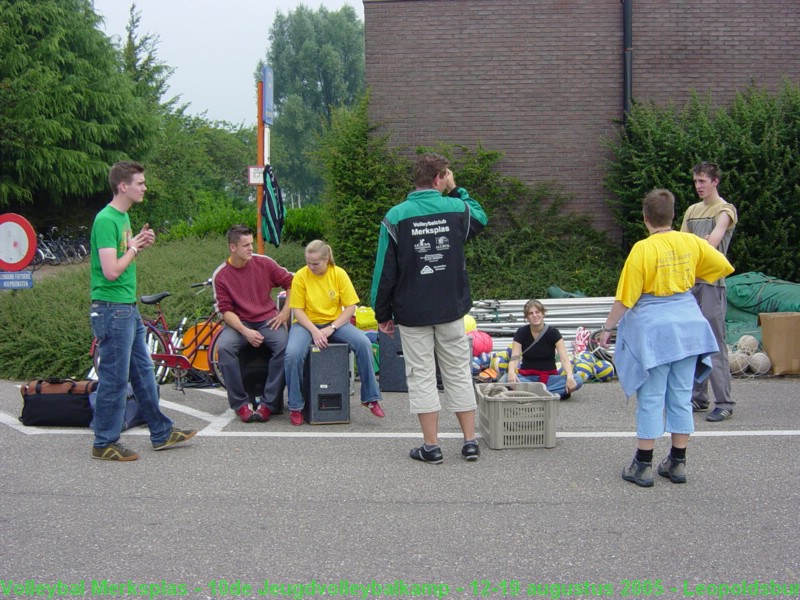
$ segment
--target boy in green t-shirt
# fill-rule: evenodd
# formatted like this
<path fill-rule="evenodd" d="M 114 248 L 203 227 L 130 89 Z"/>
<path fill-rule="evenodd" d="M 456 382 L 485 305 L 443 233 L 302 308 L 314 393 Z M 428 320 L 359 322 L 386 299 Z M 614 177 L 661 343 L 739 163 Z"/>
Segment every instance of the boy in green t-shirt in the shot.
<path fill-rule="evenodd" d="M 154 244 L 155 234 L 146 224 L 136 236 L 132 234 L 128 212 L 132 205 L 142 202 L 146 189 L 143 165 L 123 160 L 113 165 L 109 174 L 109 182 L 114 196 L 110 203 L 96 215 L 91 234 L 91 304 L 90 319 L 100 358 L 97 375 L 99 379 L 94 418 L 94 439 L 91 457 L 102 460 L 127 461 L 137 460 L 138 454 L 122 445 L 119 440 L 121 434 L 129 381 L 148 427 L 153 448 L 160 451 L 185 441 L 196 435 L 197 431 L 175 428 L 171 420 L 160 411 L 158 385 L 155 378 L 153 364 L 145 339 L 146 331 L 136 306 L 136 258 L 140 251 Z"/>

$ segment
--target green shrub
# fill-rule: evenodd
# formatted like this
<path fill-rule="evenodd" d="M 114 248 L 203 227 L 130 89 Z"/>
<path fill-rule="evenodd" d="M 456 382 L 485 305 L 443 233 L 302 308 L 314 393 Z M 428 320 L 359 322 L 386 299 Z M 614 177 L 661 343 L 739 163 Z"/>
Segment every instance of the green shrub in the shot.
<path fill-rule="evenodd" d="M 449 157 L 457 184 L 464 187 L 481 203 L 489 218 L 489 224 L 484 233 L 467 246 L 467 266 L 472 284 L 473 298 L 526 298 L 545 295 L 549 286 L 556 285 L 569 291 L 579 290 L 588 295 L 613 295 L 623 256 L 619 247 L 604 234 L 593 230 L 587 219 L 577 217 L 563 210 L 566 199 L 552 183 L 529 187 L 518 180 L 502 176 L 496 168 L 502 153 L 478 147 L 474 149 L 443 144 L 431 149 Z M 380 222 L 388 209 L 405 198 L 412 189 L 410 162 L 387 148 L 386 137 L 376 136 L 368 123 L 366 98 L 358 107 L 335 111 L 330 129 L 326 133 L 319 157 L 324 165 L 329 200 L 325 206 L 329 212 L 327 238 L 333 247 L 337 262 L 347 270 L 363 302 L 369 298 Z"/>
<path fill-rule="evenodd" d="M 670 189 L 676 196 L 676 227 L 680 226 L 685 209 L 698 200 L 693 188 L 691 168 L 697 163 L 705 160 L 718 163 L 723 173 L 719 188 L 720 195 L 737 207 L 739 220 L 728 254 L 738 272 L 757 271 L 790 281 L 800 281 L 800 264 L 796 259 L 796 248 L 800 240 L 798 225 L 800 221 L 800 86 L 786 82 L 781 91 L 773 95 L 752 86 L 738 95 L 729 107 L 716 107 L 694 95 L 680 112 L 674 107 L 660 107 L 651 103 L 635 104 L 619 137 L 609 144 L 616 159 L 608 165 L 606 185 L 614 195 L 612 204 L 618 224 L 622 227 L 625 250 L 647 234 L 641 219 L 641 199 L 651 188 L 658 187 Z"/>
<path fill-rule="evenodd" d="M 174 240 L 208 236 L 224 235 L 231 226 L 240 223 L 245 223 L 256 231 L 257 208 L 255 204 L 244 208 L 238 208 L 232 200 L 219 193 L 198 192 L 202 200 L 198 203 L 199 210 L 197 214 L 188 221 L 183 221 L 175 223 L 166 222 L 161 224 L 164 231 L 162 240 Z M 158 224 L 150 224 L 154 227 L 159 230 Z"/>
<path fill-rule="evenodd" d="M 90 289 L 89 264 L 59 267 L 54 274 L 36 282 L 33 289 L 11 291 L 0 294 L 0 329 L 5 333 L 0 340 L 0 379 L 25 380 L 47 376 L 61 376 L 84 377 L 91 366 L 89 351 L 92 336 L 88 318 Z M 215 235 L 200 239 L 196 238 L 168 241 L 158 240 L 155 246 L 142 252 L 137 260 L 138 295 L 170 291 L 172 295 L 161 303 L 170 325 L 177 324 L 183 316 L 188 316 L 190 321 L 208 314 L 214 304 L 210 288 L 191 289 L 190 284 L 205 281 L 228 256 L 227 245 L 223 236 Z M 289 270 L 294 271 L 304 264 L 303 247 L 288 243 L 277 249 L 268 249 L 268 254 Z M 154 315 L 154 308 L 139 305 L 143 315 Z"/>
<path fill-rule="evenodd" d="M 321 205 L 315 204 L 311 204 L 300 208 L 291 208 L 286 211 L 286 215 L 282 239 L 289 241 L 294 241 L 306 246 L 311 240 L 320 239 L 325 236 L 325 227 L 324 223 L 325 211 Z"/>
<path fill-rule="evenodd" d="M 368 122 L 368 96 L 354 107 L 335 109 L 331 121 L 322 138 L 316 158 L 320 161 L 326 186 L 325 219 L 326 227 L 324 239 L 332 246 L 336 263 L 347 271 L 363 303 L 368 303 L 381 220 L 390 207 L 404 199 L 410 188 L 410 172 L 407 163 L 387 147 L 387 136 L 378 136 Z"/>

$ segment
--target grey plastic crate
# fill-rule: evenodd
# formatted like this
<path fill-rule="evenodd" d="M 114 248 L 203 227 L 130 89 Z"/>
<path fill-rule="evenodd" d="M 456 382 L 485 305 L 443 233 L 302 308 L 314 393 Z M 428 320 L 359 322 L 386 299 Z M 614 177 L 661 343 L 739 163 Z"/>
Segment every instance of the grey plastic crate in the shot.
<path fill-rule="evenodd" d="M 549 392 L 544 384 L 540 383 L 519 382 L 521 383 L 500 383 L 475 384 L 478 403 L 479 428 L 490 449 L 523 448 L 553 448 L 556 443 L 556 423 L 558 412 L 559 395 Z M 509 389 L 534 393 L 534 397 L 505 397 L 488 395 L 492 388 L 497 386 L 503 386 Z"/>

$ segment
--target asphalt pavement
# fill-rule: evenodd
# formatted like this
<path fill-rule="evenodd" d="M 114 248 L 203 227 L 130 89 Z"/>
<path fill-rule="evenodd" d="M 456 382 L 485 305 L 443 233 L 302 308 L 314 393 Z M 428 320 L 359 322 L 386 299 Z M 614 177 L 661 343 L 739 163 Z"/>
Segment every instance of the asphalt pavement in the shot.
<path fill-rule="evenodd" d="M 352 396 L 350 424 L 291 427 L 286 413 L 264 424 L 244 424 L 235 419 L 221 390 L 188 389 L 184 394 L 162 385 L 162 407 L 179 425 L 197 428 L 201 433 L 183 446 L 154 453 L 143 427 L 122 434 L 124 443 L 142 454 L 138 462 L 114 463 L 90 459 L 90 430 L 23 427 L 17 420 L 22 406 L 17 382 L 0 381 L 0 528 L 0 597 L 116 596 L 184 597 L 435 596 L 481 597 L 572 596 L 666 597 L 776 595 L 778 589 L 799 594 L 800 555 L 798 551 L 800 423 L 800 379 L 789 376 L 733 380 L 734 419 L 712 425 L 699 414 L 688 454 L 688 482 L 680 486 L 658 476 L 653 488 L 644 489 L 623 481 L 619 474 L 634 454 L 634 401 L 626 402 L 617 382 L 588 384 L 570 400 L 559 404 L 556 448 L 490 450 L 483 439 L 478 463 L 461 460 L 457 419 L 443 411 L 441 421 L 444 464 L 432 466 L 411 460 L 407 452 L 422 439 L 404 393 L 385 393 L 386 419 L 377 419 Z M 656 462 L 669 450 L 667 437 L 656 442 Z"/>

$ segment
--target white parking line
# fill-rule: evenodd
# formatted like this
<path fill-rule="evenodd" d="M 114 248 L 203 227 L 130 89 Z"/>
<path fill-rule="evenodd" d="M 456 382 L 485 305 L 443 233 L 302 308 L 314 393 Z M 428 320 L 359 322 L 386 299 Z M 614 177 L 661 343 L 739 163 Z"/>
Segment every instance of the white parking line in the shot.
<path fill-rule="evenodd" d="M 416 439 L 420 437 L 420 432 L 359 432 L 318 430 L 311 426 L 295 431 L 223 431 L 222 429 L 235 419 L 233 411 L 228 409 L 220 415 L 215 415 L 186 406 L 163 400 L 160 405 L 206 421 L 210 424 L 199 430 L 198 436 L 213 437 L 313 438 L 370 439 L 400 439 L 405 438 Z M 26 435 L 91 435 L 92 431 L 86 428 L 48 428 L 23 426 L 16 417 L 0 412 L 0 423 Z M 695 432 L 691 437 L 800 437 L 800 430 L 741 430 L 739 431 L 707 431 Z M 556 437 L 564 439 L 623 438 L 635 438 L 635 432 L 610 431 L 600 432 L 565 432 L 556 432 Z M 124 435 L 149 435 L 149 431 L 141 426 L 126 431 Z M 456 432 L 442 432 L 438 436 L 445 439 L 461 438 L 463 434 Z"/>

